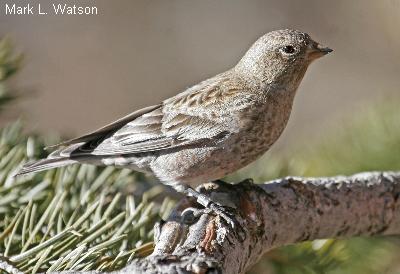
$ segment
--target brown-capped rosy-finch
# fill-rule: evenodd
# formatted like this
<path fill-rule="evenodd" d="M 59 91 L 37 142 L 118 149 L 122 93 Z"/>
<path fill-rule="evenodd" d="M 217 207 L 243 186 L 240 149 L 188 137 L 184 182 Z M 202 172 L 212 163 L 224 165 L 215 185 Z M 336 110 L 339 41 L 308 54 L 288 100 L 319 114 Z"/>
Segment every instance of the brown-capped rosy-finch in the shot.
<path fill-rule="evenodd" d="M 229 221 L 229 217 L 221 206 L 214 202 L 208 197 L 197 192 L 193 188 L 203 183 L 219 179 L 249 164 L 266 152 L 282 133 L 290 116 L 293 100 L 297 89 L 308 67 L 312 61 L 332 51 L 312 40 L 308 34 L 295 30 L 278 30 L 266 34 L 255 42 L 235 67 L 204 81 L 159 104 L 136 111 L 91 133 L 59 144 L 57 149 L 46 158 L 26 165 L 20 170 L 19 175 L 77 163 L 88 163 L 98 165 L 113 165 L 153 174 L 163 183 L 171 186 L 180 192 L 196 197 L 199 203 L 213 210 Z"/>

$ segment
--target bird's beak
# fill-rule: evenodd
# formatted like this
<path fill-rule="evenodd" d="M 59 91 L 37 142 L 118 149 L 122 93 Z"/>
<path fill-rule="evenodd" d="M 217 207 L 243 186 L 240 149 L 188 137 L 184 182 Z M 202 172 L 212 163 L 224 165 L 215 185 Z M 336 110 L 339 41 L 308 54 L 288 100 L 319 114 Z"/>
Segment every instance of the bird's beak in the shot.
<path fill-rule="evenodd" d="M 309 56 L 310 60 L 314 60 L 323 56 L 333 51 L 333 50 L 318 43 L 314 43 L 311 47 L 309 52 Z"/>

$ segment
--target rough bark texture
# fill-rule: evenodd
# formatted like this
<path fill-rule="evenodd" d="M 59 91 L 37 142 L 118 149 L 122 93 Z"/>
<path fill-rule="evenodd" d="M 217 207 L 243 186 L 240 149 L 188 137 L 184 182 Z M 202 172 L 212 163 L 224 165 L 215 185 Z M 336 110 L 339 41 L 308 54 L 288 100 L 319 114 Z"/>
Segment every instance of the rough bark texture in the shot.
<path fill-rule="evenodd" d="M 206 193 L 222 204 L 234 208 L 233 213 L 238 225 L 232 230 L 221 218 L 203 213 L 189 225 L 182 222 L 181 213 L 185 208 L 198 206 L 190 197 L 182 200 L 166 222 L 158 227 L 160 232 L 156 234 L 154 254 L 146 258 L 136 260 L 126 268 L 113 273 L 243 273 L 257 261 L 263 253 L 274 248 L 293 243 L 322 238 L 339 238 L 356 236 L 389 235 L 400 234 L 400 173 L 388 172 L 359 174 L 349 177 L 317 178 L 303 178 L 289 177 L 258 185 L 245 181 L 235 185 L 210 183 L 202 186 L 201 192 Z"/>

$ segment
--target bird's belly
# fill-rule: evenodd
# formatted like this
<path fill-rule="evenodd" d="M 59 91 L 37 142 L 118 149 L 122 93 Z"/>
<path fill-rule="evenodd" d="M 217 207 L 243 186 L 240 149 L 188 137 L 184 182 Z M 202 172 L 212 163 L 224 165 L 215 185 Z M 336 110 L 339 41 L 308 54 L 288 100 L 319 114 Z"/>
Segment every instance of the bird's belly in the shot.
<path fill-rule="evenodd" d="M 222 178 L 225 174 L 227 167 L 224 160 L 225 157 L 229 157 L 224 152 L 223 147 L 199 147 L 183 149 L 173 152 L 162 154 L 155 158 L 151 165 L 151 168 L 156 177 L 166 184 L 186 184 L 195 187 L 200 184 L 213 180 Z"/>
<path fill-rule="evenodd" d="M 171 153 L 160 155 L 154 159 L 151 165 L 152 172 L 163 182 L 167 184 L 186 184 L 195 187 L 203 183 L 222 178 L 227 175 L 236 171 L 254 161 L 267 151 L 271 142 L 264 142 L 260 140 L 254 134 L 254 138 L 249 137 L 245 138 L 237 138 L 226 144 L 216 147 L 201 147 L 181 150 Z"/>

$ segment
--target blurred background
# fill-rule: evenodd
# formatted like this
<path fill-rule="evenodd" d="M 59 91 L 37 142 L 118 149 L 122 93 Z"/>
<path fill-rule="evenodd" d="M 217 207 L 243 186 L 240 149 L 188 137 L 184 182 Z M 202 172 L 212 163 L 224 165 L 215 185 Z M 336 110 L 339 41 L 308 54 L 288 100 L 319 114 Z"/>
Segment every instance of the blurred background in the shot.
<path fill-rule="evenodd" d="M 103 125 L 138 108 L 157 103 L 200 81 L 232 67 L 259 36 L 272 30 L 287 28 L 294 28 L 307 32 L 316 40 L 334 49 L 334 53 L 314 63 L 310 68 L 300 88 L 290 122 L 280 144 L 311 131 L 318 132 L 324 124 L 339 113 L 349 113 L 358 105 L 375 100 L 380 97 L 398 93 L 400 84 L 400 33 L 397 28 L 400 24 L 400 0 L 314 1 L 257 0 L 147 1 L 115 0 L 67 1 L 71 4 L 98 6 L 99 16 L 4 16 L 3 7 L 10 0 L 0 0 L 2 11 L 0 18 L 0 33 L 9 35 L 26 56 L 24 67 L 16 82 L 26 97 L 18 102 L 15 111 L 18 115 L 22 109 L 29 122 L 29 128 L 45 133 L 56 132 L 75 136 Z M 31 0 L 13 0 L 16 4 L 37 3 L 47 6 L 61 1 Z"/>
<path fill-rule="evenodd" d="M 6 111 L 1 113 L 0 122 L 8 139 L 0 142 L 10 144 L 10 152 L 17 142 L 30 158 L 42 155 L 41 148 L 48 135 L 75 136 L 97 128 L 138 108 L 157 103 L 208 77 L 232 67 L 259 36 L 274 29 L 293 28 L 307 32 L 317 41 L 334 49 L 333 53 L 312 64 L 300 87 L 289 124 L 279 141 L 265 157 L 228 178 L 233 181 L 252 176 L 258 182 L 286 175 L 313 176 L 325 176 L 373 170 L 400 170 L 400 118 L 398 114 L 400 83 L 400 0 L 308 1 L 264 0 L 140 1 L 124 0 L 68 1 L 69 4 L 97 6 L 100 14 L 88 16 L 4 16 L 4 3 L 40 3 L 44 6 L 63 2 L 40 0 L 0 0 L 0 37 L 9 36 L 14 43 L 14 50 L 24 53 L 23 65 L 14 78 L 0 77 L 0 84 L 7 79 L 7 91 L 20 98 L 7 103 Z M 400 243 L 398 237 L 382 238 L 356 238 L 349 240 L 323 240 L 282 248 L 267 254 L 250 273 L 400 273 Z M 90 193 L 96 193 L 104 181 L 108 182 L 104 197 L 108 197 L 108 191 L 120 192 L 126 182 L 132 188 L 132 181 L 154 181 L 112 170 L 91 170 L 83 168 L 77 174 L 88 174 L 77 178 L 67 169 L 71 181 L 91 178 L 97 187 L 86 186 Z M 54 196 L 64 179 L 59 179 L 59 183 L 48 185 L 39 191 L 50 191 L 36 199 L 43 210 L 50 199 L 43 199 L 50 193 Z M 14 204 L 0 204 L 0 212 L 10 219 L 19 205 L 27 205 L 25 200 Z M 5 164 L 8 173 L 0 174 L 0 186 L 13 184 L 6 177 L 16 167 Z M 143 232 L 135 238 L 138 247 L 153 237 Z M 20 117 L 24 124 L 17 130 L 8 125 Z M 152 219 L 168 215 L 155 210 Z M 43 175 L 35 175 L 31 182 L 41 182 Z M 14 163 L 26 160 L 23 152 Z M 18 189 L 19 196 L 27 191 L 26 187 Z M 29 269 L 33 266 L 24 261 L 20 264 Z M 72 216 L 72 210 L 65 209 L 65 216 Z M 0 155 L 9 155 L 9 150 L 2 149 Z M 79 188 L 70 194 L 74 201 L 74 193 L 84 191 Z M 9 69 L 9 61 L 3 61 L 4 68 Z M 92 200 L 88 199 L 81 203 L 89 206 Z M 115 185 L 115 177 L 124 182 Z M 7 225 L 7 221 L 0 224 L 0 230 Z M 5 238 L 10 243 L 18 240 Z M 15 248 L 14 253 L 19 254 L 21 250 Z M 127 262 L 124 258 L 120 266 Z"/>

